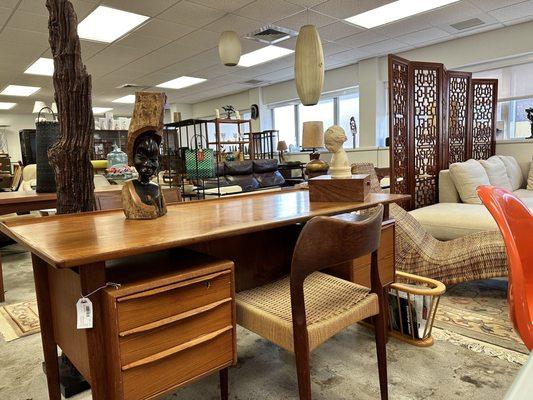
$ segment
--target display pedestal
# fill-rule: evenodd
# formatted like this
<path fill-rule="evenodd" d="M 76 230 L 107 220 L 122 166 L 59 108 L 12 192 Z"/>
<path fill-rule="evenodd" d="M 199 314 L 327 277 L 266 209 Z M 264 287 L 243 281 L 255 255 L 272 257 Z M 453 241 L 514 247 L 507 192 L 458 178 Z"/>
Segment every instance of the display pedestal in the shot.
<path fill-rule="evenodd" d="M 308 181 L 311 202 L 363 202 L 370 191 L 370 175 L 366 174 L 362 175 L 353 175 L 348 178 L 333 178 L 329 175 L 324 175 L 313 178 Z"/>

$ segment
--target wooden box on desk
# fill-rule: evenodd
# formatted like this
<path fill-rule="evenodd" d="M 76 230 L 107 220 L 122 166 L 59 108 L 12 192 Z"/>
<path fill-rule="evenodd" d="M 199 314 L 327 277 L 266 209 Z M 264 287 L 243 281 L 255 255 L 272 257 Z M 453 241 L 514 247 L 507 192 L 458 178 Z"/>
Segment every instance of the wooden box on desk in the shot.
<path fill-rule="evenodd" d="M 363 202 L 370 191 L 370 177 L 367 173 L 363 175 L 353 175 L 349 178 L 333 178 L 329 175 L 324 175 L 309 179 L 308 183 L 310 200 L 312 202 Z"/>

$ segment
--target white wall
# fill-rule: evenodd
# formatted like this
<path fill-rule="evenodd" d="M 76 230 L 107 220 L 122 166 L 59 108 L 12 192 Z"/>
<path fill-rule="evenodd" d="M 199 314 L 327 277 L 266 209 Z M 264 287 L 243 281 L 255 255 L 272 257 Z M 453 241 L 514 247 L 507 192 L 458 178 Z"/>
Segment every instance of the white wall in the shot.
<path fill-rule="evenodd" d="M 10 125 L 6 128 L 6 133 L 8 144 L 8 148 L 12 163 L 22 160 L 19 137 L 19 131 L 23 129 L 35 129 L 35 121 L 36 115 L 32 114 L 12 114 L 0 113 L 0 125 Z"/>

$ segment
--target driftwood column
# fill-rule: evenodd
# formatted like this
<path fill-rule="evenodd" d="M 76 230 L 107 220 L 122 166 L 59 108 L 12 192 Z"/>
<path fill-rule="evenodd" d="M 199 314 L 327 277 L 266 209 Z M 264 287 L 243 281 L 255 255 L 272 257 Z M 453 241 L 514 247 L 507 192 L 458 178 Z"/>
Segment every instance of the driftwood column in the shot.
<path fill-rule="evenodd" d="M 90 161 L 90 150 L 93 139 L 94 122 L 92 110 L 91 89 L 91 78 L 82 62 L 79 38 L 77 34 L 78 21 L 71 2 L 67 0 L 46 0 L 46 6 L 49 11 L 49 42 L 51 47 L 55 68 L 53 78 L 55 93 L 55 99 L 58 107 L 60 130 L 60 139 L 49 151 L 50 164 L 54 167 L 57 191 L 57 213 L 62 214 L 94 210 L 94 189 L 93 170 Z"/>

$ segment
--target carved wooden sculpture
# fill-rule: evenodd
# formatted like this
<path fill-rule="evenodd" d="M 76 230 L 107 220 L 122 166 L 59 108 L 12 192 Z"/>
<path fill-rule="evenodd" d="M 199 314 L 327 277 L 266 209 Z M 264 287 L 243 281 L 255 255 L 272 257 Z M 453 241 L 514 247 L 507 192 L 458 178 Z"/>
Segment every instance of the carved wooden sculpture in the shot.
<path fill-rule="evenodd" d="M 135 166 L 139 175 L 138 179 L 129 180 L 124 186 L 122 192 L 122 202 L 125 215 L 129 219 L 154 219 L 166 214 L 166 205 L 159 185 L 150 181 L 152 177 L 156 174 L 159 167 L 159 147 L 162 137 L 164 110 L 166 95 L 161 93 L 138 92 L 136 96 L 135 106 L 128 134 L 127 152 L 128 156 L 128 163 Z"/>
<path fill-rule="evenodd" d="M 82 61 L 79 38 L 77 32 L 78 20 L 71 2 L 67 0 L 46 0 L 46 6 L 49 11 L 49 41 L 54 61 L 54 73 L 53 78 L 60 128 L 60 137 L 58 142 L 50 148 L 49 153 L 50 162 L 54 169 L 57 189 L 57 214 L 73 213 L 93 210 L 95 205 L 93 171 L 90 161 L 90 149 L 92 145 L 94 124 L 91 95 L 91 76 L 87 74 L 86 69 Z"/>

